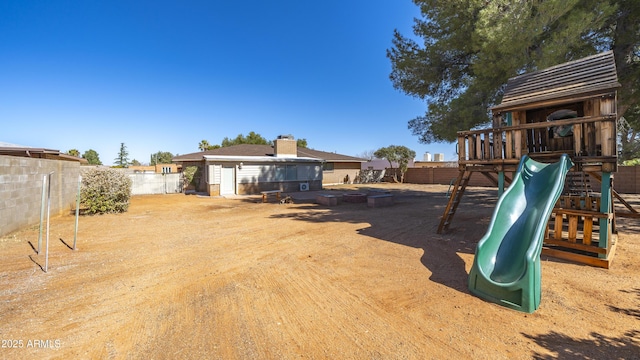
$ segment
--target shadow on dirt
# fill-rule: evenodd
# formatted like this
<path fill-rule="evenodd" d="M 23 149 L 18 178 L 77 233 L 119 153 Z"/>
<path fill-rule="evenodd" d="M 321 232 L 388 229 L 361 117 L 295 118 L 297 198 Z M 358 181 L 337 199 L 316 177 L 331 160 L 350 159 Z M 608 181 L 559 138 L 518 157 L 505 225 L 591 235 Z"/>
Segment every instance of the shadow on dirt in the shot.
<path fill-rule="evenodd" d="M 608 305 L 610 310 L 617 313 L 621 313 L 630 316 L 634 317 L 639 320 L 640 320 L 640 306 L 636 309 L 631 309 L 633 308 L 628 309 L 616 307 L 617 306 Z M 640 288 L 632 290 L 619 290 L 622 292 L 632 294 L 636 294 L 638 298 L 639 301 L 640 299 Z M 639 358 L 640 356 L 640 351 L 638 354 Z"/>
<path fill-rule="evenodd" d="M 73 246 L 69 245 L 64 239 L 60 238 L 59 237 L 60 242 L 68 248 L 69 249 L 74 251 Z"/>
<path fill-rule="evenodd" d="M 45 270 L 43 266 L 34 259 L 33 255 L 30 255 L 28 256 L 31 261 L 41 269 L 41 271 L 45 272 Z"/>
<path fill-rule="evenodd" d="M 38 254 L 38 250 L 36 248 L 31 242 L 32 241 L 27 241 L 28 244 L 34 252 L 34 253 Z"/>
<path fill-rule="evenodd" d="M 541 360 L 556 359 L 606 359 L 610 358 L 625 359 L 636 359 L 640 358 L 640 330 L 633 329 L 626 332 L 620 336 L 616 337 L 610 337 L 594 332 L 590 333 L 590 337 L 583 339 L 576 338 L 553 331 L 546 334 L 535 335 L 523 334 L 526 338 L 531 339 L 540 346 L 545 348 L 550 352 L 555 353 L 552 355 L 534 353 L 532 358 Z M 634 317 L 640 320 L 640 303 L 638 309 L 624 309 L 608 305 L 611 311 Z M 632 294 L 635 293 L 640 300 L 640 288 L 631 290 L 620 290 L 623 292 Z"/>
<path fill-rule="evenodd" d="M 618 232 L 633 233 L 640 233 L 640 219 L 636 218 L 631 218 L 618 216 L 615 218 L 616 224 L 616 229 Z"/>
<path fill-rule="evenodd" d="M 616 230 L 621 232 L 636 233 L 640 232 L 640 219 L 631 214 L 633 211 L 640 212 L 640 197 L 636 194 L 619 194 L 622 198 L 633 210 L 629 209 L 616 198 L 613 198 L 614 208 L 616 212 L 615 223 L 616 221 Z M 625 214 L 631 215 L 631 217 L 625 216 Z"/>
<path fill-rule="evenodd" d="M 545 348 L 554 354 L 546 354 L 534 353 L 532 358 L 541 360 L 560 359 L 607 359 L 611 358 L 626 359 L 637 359 L 640 352 L 640 348 L 638 344 L 640 341 L 640 330 L 631 330 L 618 337 L 610 337 L 594 332 L 590 333 L 590 337 L 582 339 L 576 338 L 553 331 L 546 334 L 536 335 L 523 334 L 526 338 L 530 339 L 540 346 Z"/>
<path fill-rule="evenodd" d="M 483 234 L 474 232 L 478 225 L 488 225 L 497 197 L 495 189 L 476 188 L 468 189 L 459 206 L 449 231 L 441 235 L 436 233 L 439 222 L 448 200 L 447 193 L 398 189 L 389 190 L 394 197 L 394 205 L 389 207 L 369 208 L 366 203 L 343 203 L 332 207 L 317 205 L 314 200 L 302 201 L 296 200 L 297 209 L 302 211 L 271 215 L 275 218 L 292 218 L 299 221 L 320 222 L 333 222 L 366 223 L 371 225 L 357 230 L 359 234 L 377 239 L 424 250 L 420 262 L 432 273 L 430 280 L 462 292 L 467 292 L 467 274 L 464 261 L 458 253 L 474 254 L 476 244 Z M 367 192 L 357 189 L 352 192 Z"/>

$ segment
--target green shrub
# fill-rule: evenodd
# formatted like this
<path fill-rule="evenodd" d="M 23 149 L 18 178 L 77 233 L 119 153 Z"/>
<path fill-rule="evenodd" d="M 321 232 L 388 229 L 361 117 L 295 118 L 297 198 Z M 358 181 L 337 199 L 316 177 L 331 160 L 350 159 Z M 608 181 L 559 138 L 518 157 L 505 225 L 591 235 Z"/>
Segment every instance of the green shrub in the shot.
<path fill-rule="evenodd" d="M 131 193 L 132 181 L 123 171 L 109 168 L 98 168 L 86 171 L 82 175 L 81 198 L 81 207 L 85 209 L 85 214 L 97 214 L 126 212 L 128 208 Z"/>
<path fill-rule="evenodd" d="M 192 187 L 190 188 L 197 189 L 199 181 L 200 181 L 200 172 L 198 167 L 196 166 L 187 166 L 183 171 L 184 183 L 185 188 Z"/>

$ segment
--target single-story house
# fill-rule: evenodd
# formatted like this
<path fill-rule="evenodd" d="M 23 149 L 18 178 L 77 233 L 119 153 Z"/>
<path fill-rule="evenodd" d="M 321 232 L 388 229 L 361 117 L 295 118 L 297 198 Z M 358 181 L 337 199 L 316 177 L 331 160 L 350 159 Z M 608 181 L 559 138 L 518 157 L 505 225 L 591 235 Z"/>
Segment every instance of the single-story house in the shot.
<path fill-rule="evenodd" d="M 234 194 L 253 194 L 269 190 L 279 190 L 287 192 L 314 190 L 321 190 L 323 185 L 350 182 L 356 177 L 365 159 L 298 147 L 292 136 L 279 136 L 272 145 L 243 144 L 177 156 L 171 160 L 182 167 L 183 172 L 189 172 L 189 168 L 196 168 L 192 183 L 196 191 L 205 192 L 211 196 Z"/>

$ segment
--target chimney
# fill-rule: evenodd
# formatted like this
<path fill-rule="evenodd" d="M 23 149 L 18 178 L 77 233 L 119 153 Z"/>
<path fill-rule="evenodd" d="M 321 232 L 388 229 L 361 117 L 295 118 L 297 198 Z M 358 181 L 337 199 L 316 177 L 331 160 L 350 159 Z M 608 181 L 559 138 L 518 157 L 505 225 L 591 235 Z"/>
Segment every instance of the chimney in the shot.
<path fill-rule="evenodd" d="M 297 157 L 297 143 L 292 135 L 279 135 L 275 141 L 274 150 L 274 155 L 277 157 Z"/>

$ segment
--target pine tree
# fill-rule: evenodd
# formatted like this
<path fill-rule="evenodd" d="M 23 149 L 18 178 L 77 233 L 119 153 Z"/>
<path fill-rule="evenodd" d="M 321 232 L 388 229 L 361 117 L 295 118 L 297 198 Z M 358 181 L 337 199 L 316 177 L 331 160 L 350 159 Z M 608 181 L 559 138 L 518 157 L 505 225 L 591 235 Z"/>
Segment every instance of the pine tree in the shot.
<path fill-rule="evenodd" d="M 118 157 L 114 159 L 115 167 L 119 167 L 124 168 L 128 167 L 130 163 L 128 158 L 129 152 L 128 154 L 127 148 L 124 143 L 121 143 L 120 149 L 118 155 Z"/>
<path fill-rule="evenodd" d="M 414 34 L 423 40 L 422 44 L 395 31 L 392 48 L 386 52 L 393 66 L 390 78 L 394 87 L 409 95 L 425 100 L 428 106 L 425 114 L 409 121 L 409 128 L 424 143 L 455 140 L 457 131 L 470 129 L 489 122 L 488 108 L 500 103 L 504 86 L 509 78 L 611 49 L 614 51 L 619 79 L 623 87 L 620 91 L 618 114 L 623 115 L 628 108 L 640 102 L 640 72 L 640 0 L 547 0 L 543 1 L 475 0 L 413 0 L 421 9 L 422 19 L 415 19 Z"/>

